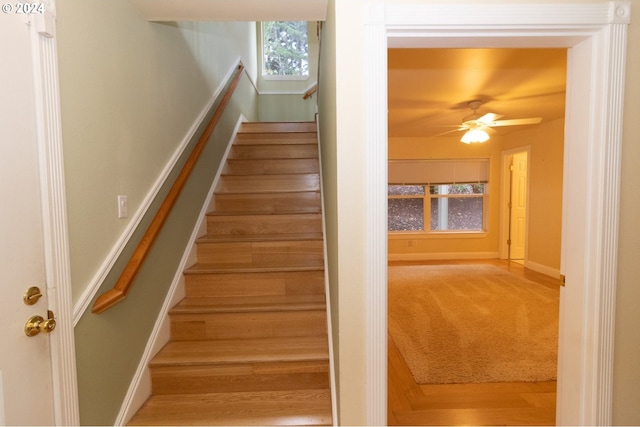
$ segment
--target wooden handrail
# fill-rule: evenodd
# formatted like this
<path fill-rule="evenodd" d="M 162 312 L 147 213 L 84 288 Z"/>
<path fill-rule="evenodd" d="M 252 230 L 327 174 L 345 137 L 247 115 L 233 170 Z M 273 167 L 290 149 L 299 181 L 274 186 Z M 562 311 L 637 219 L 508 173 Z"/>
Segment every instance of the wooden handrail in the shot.
<path fill-rule="evenodd" d="M 312 96 L 317 90 L 318 88 L 317 83 L 312 86 L 304 93 L 303 98 L 305 100 Z"/>
<path fill-rule="evenodd" d="M 95 302 L 92 309 L 93 313 L 101 313 L 125 298 L 132 285 L 133 281 L 178 197 L 211 135 L 240 80 L 244 66 L 239 64 L 234 77 L 203 133 L 198 140 L 186 162 L 142 238 L 113 288 L 102 294 Z"/>

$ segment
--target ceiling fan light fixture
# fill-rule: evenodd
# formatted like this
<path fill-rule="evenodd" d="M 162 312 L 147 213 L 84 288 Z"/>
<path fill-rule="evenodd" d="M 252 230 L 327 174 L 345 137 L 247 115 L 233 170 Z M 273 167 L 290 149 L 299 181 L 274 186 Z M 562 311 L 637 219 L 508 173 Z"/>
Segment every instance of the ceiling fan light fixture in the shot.
<path fill-rule="evenodd" d="M 490 138 L 487 132 L 481 129 L 470 129 L 462 136 L 461 141 L 466 144 L 477 143 L 481 143 L 485 142 Z"/>

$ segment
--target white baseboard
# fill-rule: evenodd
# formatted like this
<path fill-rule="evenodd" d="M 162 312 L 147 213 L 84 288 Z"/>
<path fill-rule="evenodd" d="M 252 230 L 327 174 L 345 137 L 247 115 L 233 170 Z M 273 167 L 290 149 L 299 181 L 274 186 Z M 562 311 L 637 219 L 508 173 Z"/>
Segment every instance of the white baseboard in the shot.
<path fill-rule="evenodd" d="M 223 79 L 221 84 L 216 90 L 210 100 L 205 106 L 187 132 L 185 136 L 152 186 L 140 206 L 132 217 L 127 226 L 83 292 L 73 308 L 74 328 L 85 312 L 92 300 L 128 242 L 171 172 L 208 114 L 230 78 L 237 69 L 235 64 Z"/>
<path fill-rule="evenodd" d="M 395 254 L 388 254 L 388 261 L 419 261 L 436 260 L 475 259 L 495 259 L 499 258 L 499 252 L 454 252 L 452 253 L 417 253 Z"/>
<path fill-rule="evenodd" d="M 542 274 L 555 278 L 559 279 L 561 275 L 559 269 L 552 268 L 547 266 L 530 261 L 525 261 L 524 267 L 529 269 Z"/>
<path fill-rule="evenodd" d="M 233 142 L 245 117 L 240 116 L 230 139 L 213 182 L 199 214 L 199 219 L 192 231 L 187 247 L 173 279 L 171 286 L 149 339 L 146 347 L 114 425 L 118 426 L 125 425 L 138 410 L 151 394 L 151 381 L 148 367 L 151 360 L 169 340 L 170 336 L 169 310 L 185 296 L 183 272 L 197 261 L 196 254 L 196 241 L 198 237 L 204 234 L 203 230 L 206 225 L 206 214 L 210 211 L 214 192 L 225 164 Z"/>

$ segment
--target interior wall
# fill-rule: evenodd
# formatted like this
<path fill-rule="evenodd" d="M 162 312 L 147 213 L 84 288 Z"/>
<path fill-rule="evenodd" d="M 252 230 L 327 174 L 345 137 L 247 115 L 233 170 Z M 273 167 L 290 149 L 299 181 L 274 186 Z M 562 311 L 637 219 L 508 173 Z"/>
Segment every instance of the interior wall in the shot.
<path fill-rule="evenodd" d="M 329 280 L 332 333 L 331 339 L 333 344 L 335 376 L 339 419 L 342 419 L 341 412 L 342 389 L 341 382 L 341 360 L 340 319 L 340 291 L 338 273 L 340 246 L 339 245 L 338 204 L 337 145 L 337 135 L 336 80 L 336 39 L 335 0 L 328 0 L 327 20 L 322 24 L 322 40 L 321 53 L 322 59 L 320 65 L 317 99 L 318 107 L 318 123 L 322 172 L 322 183 L 324 210 L 324 218 L 326 225 L 325 237 L 327 246 L 327 256 L 326 265 Z"/>
<path fill-rule="evenodd" d="M 410 260 L 456 258 L 497 258 L 500 233 L 500 193 L 501 171 L 501 138 L 496 136 L 482 144 L 464 144 L 459 141 L 459 135 L 451 138 L 389 138 L 388 147 L 388 156 L 390 160 L 399 159 L 441 159 L 464 158 L 490 158 L 490 182 L 486 188 L 487 194 L 486 198 L 488 219 L 485 232 L 481 233 L 441 233 L 437 234 L 406 232 L 391 232 L 388 237 L 388 251 L 390 260 Z"/>
<path fill-rule="evenodd" d="M 530 147 L 530 156 L 528 160 L 529 180 L 528 211 L 527 262 L 535 264 L 534 268 L 541 266 L 549 271 L 555 271 L 560 272 L 562 227 L 562 199 L 563 177 L 564 141 L 564 120 L 560 119 L 547 123 L 543 123 L 525 130 L 511 133 L 503 138 L 503 146 L 505 150 L 528 146 Z"/>
<path fill-rule="evenodd" d="M 316 105 L 315 98 L 303 99 L 303 94 L 263 94 L 258 96 L 259 121 L 271 122 L 286 121 L 315 121 Z"/>
<path fill-rule="evenodd" d="M 363 63 L 361 32 L 361 2 L 348 2 L 337 0 L 329 0 L 327 18 L 323 28 L 322 53 L 319 88 L 319 109 L 320 137 L 322 142 L 323 186 L 327 227 L 328 261 L 331 295 L 332 318 L 334 351 L 336 356 L 336 372 L 339 425 L 366 425 L 366 402 L 367 394 L 365 354 L 366 331 L 364 286 L 366 237 L 363 221 L 365 185 L 364 178 L 364 111 L 361 91 L 363 69 L 358 65 Z M 350 96 L 354 94 L 361 97 L 355 99 Z"/>
<path fill-rule="evenodd" d="M 79 298 L 145 198 L 166 164 L 185 137 L 195 120 L 207 104 L 223 78 L 240 58 L 255 76 L 255 25 L 251 23 L 151 23 L 144 21 L 129 1 L 90 2 L 79 0 L 69 0 L 58 4 L 58 41 L 62 126 L 64 149 L 71 269 L 74 303 Z M 118 219 L 117 195 L 128 195 L 129 218 Z"/>
<path fill-rule="evenodd" d="M 640 81 L 637 77 L 640 73 L 640 5 L 634 1 L 631 10 L 631 23 L 628 28 L 628 41 L 624 109 L 623 143 L 622 147 L 620 197 L 620 210 L 617 282 L 614 365 L 613 376 L 613 393 L 612 400 L 614 425 L 640 425 L 640 362 L 640 339 L 638 339 L 638 324 L 640 324 L 640 287 L 637 282 L 640 275 L 640 222 L 637 214 L 640 210 L 640 192 L 637 188 L 640 178 L 640 145 L 637 140 L 637 136 L 640 132 Z"/>
<path fill-rule="evenodd" d="M 363 116 L 365 95 L 361 77 L 365 72 L 362 54 L 366 32 L 364 8 L 381 0 L 363 0 L 359 2 L 336 2 L 331 5 L 335 8 L 336 39 L 340 41 L 340 48 L 336 48 L 336 155 L 337 169 L 334 177 L 324 179 L 339 182 L 334 193 L 337 214 L 334 220 L 340 222 L 340 232 L 333 242 L 339 248 L 338 261 L 333 263 L 339 283 L 331 286 L 338 286 L 340 319 L 340 423 L 350 425 L 366 425 L 366 398 L 367 394 L 366 373 L 363 366 L 367 328 L 363 316 L 366 297 L 366 264 L 364 256 L 367 238 L 362 225 L 366 204 L 363 181 L 366 152 L 364 144 L 367 126 Z M 640 322 L 640 289 L 637 285 L 637 279 L 640 275 L 640 225 L 636 214 L 640 209 L 640 193 L 633 189 L 640 180 L 640 170 L 637 166 L 640 154 L 635 135 L 640 134 L 640 122 L 636 119 L 640 112 L 640 81 L 632 77 L 640 73 L 640 56 L 636 54 L 640 48 L 640 8 L 632 7 L 626 71 L 627 78 L 622 149 L 621 206 L 617 295 L 613 408 L 613 419 L 616 424 L 640 425 L 640 409 L 637 404 L 640 398 L 640 342 L 637 338 L 637 326 Z M 512 0 L 491 1 L 467 0 L 466 3 L 514 3 Z M 443 3 L 435 0 L 420 0 L 420 3 Z M 567 0 L 566 3 L 583 3 L 583 0 Z M 530 0 L 514 0 L 520 3 L 530 3 Z M 383 0 L 388 4 L 394 0 Z"/>
<path fill-rule="evenodd" d="M 150 23 L 143 20 L 128 1 L 92 2 L 68 0 L 58 5 L 58 42 L 61 100 L 72 282 L 75 300 L 83 292 L 168 162 L 226 77 L 240 58 L 255 77 L 255 25 L 251 23 Z M 124 301 L 102 314 L 85 313 L 75 327 L 75 339 L 81 423 L 85 425 L 113 425 L 177 268 L 236 122 L 242 114 L 252 121 L 257 117 L 257 95 L 248 77 L 244 76 L 222 118 L 136 278 L 135 285 Z M 178 173 L 177 168 L 171 174 L 136 232 L 100 288 L 98 295 L 112 287 L 124 265 Z M 117 219 L 117 197 L 120 193 L 128 196 L 130 218 Z M 178 169 L 187 160 L 184 154 L 177 162 Z"/>

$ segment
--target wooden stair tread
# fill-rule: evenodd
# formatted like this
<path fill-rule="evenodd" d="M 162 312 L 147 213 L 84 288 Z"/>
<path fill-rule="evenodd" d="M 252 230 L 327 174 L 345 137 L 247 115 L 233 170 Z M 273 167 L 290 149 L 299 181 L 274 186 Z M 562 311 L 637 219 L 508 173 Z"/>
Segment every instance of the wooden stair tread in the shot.
<path fill-rule="evenodd" d="M 318 160 L 319 156 L 318 146 L 316 143 L 310 144 L 234 144 L 229 154 L 228 159 L 269 159 L 274 160 L 297 159 L 313 159 Z"/>
<path fill-rule="evenodd" d="M 265 157 L 253 157 L 249 158 L 243 157 L 234 157 L 234 149 L 230 152 L 228 160 L 236 161 L 245 160 L 280 160 L 318 160 L 317 150 L 318 146 L 316 143 L 310 144 L 278 144 L 270 141 L 259 144 L 253 144 L 245 142 L 244 144 L 234 144 L 232 148 L 244 151 L 249 150 L 259 150 L 263 153 L 266 152 L 271 154 Z M 293 152 L 298 154 L 293 157 L 287 154 Z"/>
<path fill-rule="evenodd" d="M 320 176 L 319 174 L 314 172 L 315 173 L 291 173 L 263 175 L 262 174 L 248 175 L 221 174 L 221 178 L 225 178 L 230 179 L 237 181 L 244 181 L 267 180 L 272 181 L 277 180 L 281 180 L 285 181 L 289 180 L 294 177 L 299 178 L 305 178 L 314 179 Z"/>
<path fill-rule="evenodd" d="M 296 270 L 300 271 L 301 268 L 308 268 L 323 269 L 324 267 L 322 260 L 314 261 L 307 261 L 303 266 L 299 263 L 289 262 L 286 261 L 281 263 L 276 264 L 268 261 L 263 262 L 259 261 L 254 261 L 243 263 L 238 263 L 236 262 L 230 263 L 204 264 L 205 266 L 198 269 L 199 273 L 208 270 L 207 272 L 222 272 L 226 273 L 231 272 L 257 272 L 292 271 Z"/>
<path fill-rule="evenodd" d="M 201 274 L 224 273 L 249 273 L 260 272 L 264 273 L 275 272 L 290 272 L 313 271 L 323 271 L 325 266 L 284 266 L 272 267 L 274 266 L 248 268 L 226 267 L 227 268 L 216 265 L 201 263 L 197 263 L 185 270 L 185 274 Z"/>
<path fill-rule="evenodd" d="M 317 212 L 313 212 L 285 211 L 271 212 L 271 211 L 266 212 L 240 211 L 236 212 L 230 211 L 211 211 L 206 214 L 207 216 L 216 217 L 224 217 L 228 216 L 235 217 L 250 217 L 261 218 L 266 216 L 269 217 L 283 216 L 302 217 L 306 216 L 313 217 L 317 217 L 321 215 L 321 211 L 319 209 Z"/>
<path fill-rule="evenodd" d="M 321 193 L 319 189 L 313 189 L 315 190 L 310 190 L 290 191 L 288 196 L 295 195 L 295 193 L 299 193 L 301 195 L 313 195 Z M 240 193 L 228 192 L 226 193 L 213 193 L 217 196 L 227 197 L 225 198 L 236 196 L 246 196 L 252 193 Z M 281 192 L 277 191 L 272 191 L 271 194 L 265 193 L 258 193 L 262 197 L 267 197 L 271 196 L 274 197 L 281 196 Z"/>
<path fill-rule="evenodd" d="M 161 366 L 222 364 L 292 362 L 328 359 L 328 347 L 326 334 L 325 336 L 291 337 L 241 339 L 178 341 L 171 341 L 163 347 L 150 363 L 152 367 Z"/>
<path fill-rule="evenodd" d="M 289 132 L 293 133 L 298 132 L 317 132 L 317 126 L 316 122 L 243 122 L 239 130 L 239 133 L 260 133 L 283 132 Z"/>
<path fill-rule="evenodd" d="M 307 191 L 305 192 L 275 193 L 274 192 L 257 194 L 228 193 L 224 194 L 218 193 L 214 194 L 215 206 L 217 211 L 222 212 L 269 213 L 288 212 L 304 212 L 317 213 L 321 211 L 320 191 Z"/>
<path fill-rule="evenodd" d="M 246 198 L 250 198 L 254 197 L 260 199 L 267 199 L 271 197 L 283 197 L 281 196 L 295 197 L 296 195 L 307 196 L 313 196 L 320 193 L 320 189 L 316 189 L 312 190 L 305 190 L 289 191 L 285 194 L 281 191 L 276 191 L 253 193 L 236 192 L 230 191 L 222 193 L 218 192 L 214 193 L 216 198 L 221 198 L 225 199 L 237 197 Z"/>
<path fill-rule="evenodd" d="M 322 233 L 308 233 L 302 234 L 298 233 L 278 234 L 268 233 L 270 234 L 234 234 L 226 236 L 222 235 L 218 236 L 204 236 L 198 239 L 198 243 L 234 242 L 256 242 L 279 241 L 303 241 L 322 240 L 323 236 Z"/>
<path fill-rule="evenodd" d="M 273 311 L 292 311 L 315 310 L 323 310 L 326 308 L 324 295 L 306 295 L 282 295 L 230 297 L 209 297 L 185 298 L 178 304 L 171 309 L 170 314 L 198 313 L 252 312 Z"/>
<path fill-rule="evenodd" d="M 299 261 L 286 259 L 276 262 L 271 260 L 251 259 L 247 261 L 230 262 L 202 263 L 208 266 L 204 269 L 215 269 L 227 272 L 233 271 L 237 272 L 266 271 L 289 271 L 300 268 L 309 267 L 320 268 L 324 266 L 322 259 L 311 259 L 313 254 L 310 254 L 305 261 Z"/>
<path fill-rule="evenodd" d="M 313 132 L 283 133 L 284 132 L 253 133 L 239 132 L 234 142 L 235 145 L 292 145 L 313 144 L 317 145 L 317 134 Z"/>
<path fill-rule="evenodd" d="M 309 174 L 289 174 L 259 175 L 222 175 L 220 180 L 217 185 L 216 193 L 240 193 L 249 194 L 272 193 L 285 193 L 313 191 L 320 191 L 320 181 L 318 172 Z"/>
<path fill-rule="evenodd" d="M 331 404 L 331 395 L 327 388 L 317 390 L 300 390 L 266 391 L 163 395 L 152 396 L 131 420 L 128 425 L 269 425 L 332 425 Z"/>
<path fill-rule="evenodd" d="M 225 212 L 215 211 L 207 212 L 207 217 L 225 217 L 230 216 L 238 218 L 265 218 L 281 216 L 289 216 L 294 218 L 306 217 L 317 217 L 323 215 L 318 206 L 318 211 L 314 212 L 304 211 L 305 212 L 295 211 L 282 211 L 274 212 L 270 211 L 250 212 L 244 211 L 240 212 L 224 211 Z"/>
<path fill-rule="evenodd" d="M 245 141 L 240 144 L 234 144 L 233 147 L 237 147 L 241 146 L 244 150 L 246 148 L 248 149 L 253 146 L 258 147 L 262 147 L 267 148 L 271 145 L 273 149 L 278 149 L 282 148 L 284 149 L 286 148 L 281 146 L 288 146 L 292 148 L 292 146 L 298 147 L 305 146 L 317 148 L 317 143 L 312 141 L 295 144 L 290 144 L 280 143 L 274 139 L 266 139 L 268 140 L 256 141 L 256 142 L 249 140 Z M 288 157 L 276 158 L 270 157 L 263 160 L 292 160 Z M 244 160 L 240 159 L 231 157 L 230 160 Z M 317 159 L 317 157 L 307 157 L 310 158 Z M 293 159 L 299 159 L 298 157 Z M 300 157 L 303 158 L 308 158 L 306 157 Z"/>
<path fill-rule="evenodd" d="M 279 174 L 302 173 L 319 173 L 318 158 L 312 158 L 262 159 L 246 159 L 228 158 L 225 166 L 223 170 L 226 175 L 268 175 Z"/>

